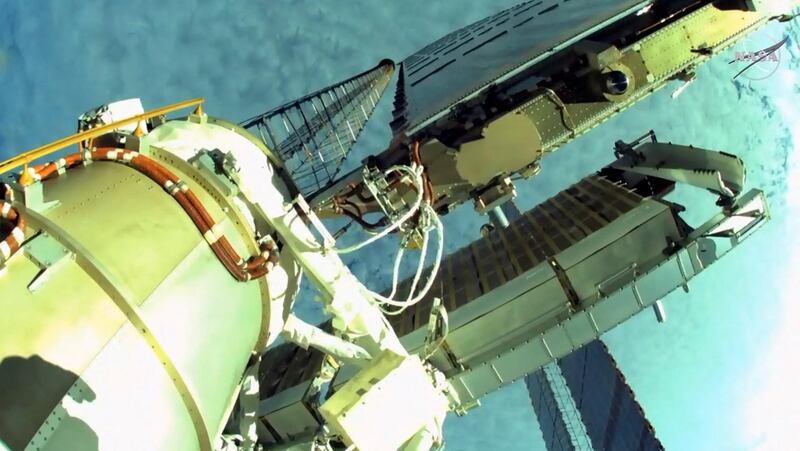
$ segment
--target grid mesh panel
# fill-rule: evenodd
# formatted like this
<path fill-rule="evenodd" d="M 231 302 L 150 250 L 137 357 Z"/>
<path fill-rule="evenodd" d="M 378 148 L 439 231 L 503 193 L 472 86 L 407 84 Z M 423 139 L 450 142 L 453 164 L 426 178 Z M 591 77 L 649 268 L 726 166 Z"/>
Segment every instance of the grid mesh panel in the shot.
<path fill-rule="evenodd" d="M 338 174 L 341 166 L 375 108 L 391 78 L 395 66 L 390 60 L 384 60 L 376 67 L 349 79 L 315 92 L 245 121 L 241 125 L 261 138 L 270 150 L 280 156 L 301 193 L 307 196 L 327 187 Z"/>

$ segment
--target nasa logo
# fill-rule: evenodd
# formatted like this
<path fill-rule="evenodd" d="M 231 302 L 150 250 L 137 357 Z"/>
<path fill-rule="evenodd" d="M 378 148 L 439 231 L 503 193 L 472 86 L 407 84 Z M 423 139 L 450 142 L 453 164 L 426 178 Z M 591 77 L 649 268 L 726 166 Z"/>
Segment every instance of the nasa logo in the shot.
<path fill-rule="evenodd" d="M 761 81 L 773 75 L 777 70 L 780 64 L 781 57 L 780 50 L 788 41 L 788 37 L 779 40 L 769 36 L 765 37 L 748 37 L 743 39 L 742 46 L 744 49 L 736 51 L 734 59 L 728 64 L 743 63 L 747 64 L 734 75 L 733 80 L 741 76 L 752 81 Z"/>
<path fill-rule="evenodd" d="M 739 62 L 744 61 L 759 62 L 764 61 L 779 62 L 778 57 L 775 52 L 768 53 L 763 50 L 756 52 L 736 52 L 735 60 L 733 61 Z"/>

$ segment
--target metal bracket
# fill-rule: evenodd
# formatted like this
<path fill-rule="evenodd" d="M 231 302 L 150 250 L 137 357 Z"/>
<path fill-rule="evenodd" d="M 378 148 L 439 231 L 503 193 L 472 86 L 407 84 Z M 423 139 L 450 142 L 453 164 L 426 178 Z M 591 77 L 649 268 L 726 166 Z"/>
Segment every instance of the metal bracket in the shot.
<path fill-rule="evenodd" d="M 502 177 L 491 184 L 481 192 L 473 197 L 475 211 L 480 214 L 485 214 L 507 202 L 512 201 L 516 198 L 517 194 L 514 184 L 509 177 Z"/>
<path fill-rule="evenodd" d="M 403 214 L 399 212 L 408 206 L 402 197 L 397 195 L 396 190 L 391 187 L 383 172 L 373 167 L 365 166 L 363 172 L 363 178 L 365 186 L 374 197 L 384 214 L 389 218 L 391 222 L 397 221 Z M 392 197 L 392 192 L 396 195 Z"/>
<path fill-rule="evenodd" d="M 60 204 L 60 201 L 56 200 L 48 202 L 44 201 L 43 187 L 42 183 L 38 181 L 26 186 L 21 185 L 18 180 L 18 175 L 13 173 L 8 173 L 0 176 L 0 183 L 4 183 L 11 187 L 17 199 L 21 199 L 27 209 L 32 209 L 38 212 L 43 212 Z"/>
<path fill-rule="evenodd" d="M 556 259 L 548 256 L 547 261 L 555 274 L 569 302 L 569 308 L 572 310 L 576 310 L 580 308 L 580 302 L 581 300 L 574 288 L 565 270 L 560 265 Z"/>
<path fill-rule="evenodd" d="M 638 274 L 637 267 L 637 262 L 634 262 L 596 285 L 597 293 L 598 298 L 609 296 L 613 292 L 633 280 L 635 280 Z"/>
<path fill-rule="evenodd" d="M 205 150 L 188 160 L 197 169 L 216 185 L 219 190 L 227 196 L 236 196 L 239 192 L 237 172 L 228 172 L 226 164 L 229 154 L 223 154 L 218 150 Z"/>
<path fill-rule="evenodd" d="M 655 302 L 652 306 L 656 319 L 658 323 L 664 323 L 667 318 L 666 310 L 664 308 L 663 303 L 661 299 L 660 299 L 655 301 Z"/>
<path fill-rule="evenodd" d="M 458 416 L 465 416 L 469 411 L 473 409 L 481 406 L 480 399 L 473 399 L 473 400 L 462 403 L 459 407 L 454 410 L 454 413 Z"/>
<path fill-rule="evenodd" d="M 364 184 L 379 206 L 390 223 L 398 221 L 404 214 L 404 210 L 412 205 L 405 200 L 399 189 L 392 187 L 384 173 L 376 168 L 368 166 L 364 166 L 363 175 Z M 399 232 L 408 239 L 404 240 L 404 246 L 408 247 L 410 242 L 413 246 L 420 246 L 423 240 L 423 236 L 419 228 L 409 226 L 410 222 L 399 227 Z"/>
<path fill-rule="evenodd" d="M 658 142 L 654 131 L 650 129 L 650 131 L 629 143 L 626 143 L 621 140 L 616 141 L 614 145 L 614 154 L 616 158 L 620 159 L 628 156 L 634 163 L 644 161 L 644 157 L 641 153 L 637 153 L 634 149 L 638 147 L 649 139 L 653 143 Z"/>
<path fill-rule="evenodd" d="M 734 155 L 695 147 L 656 142 L 653 132 L 629 144 L 619 141 L 615 145 L 615 154 L 619 159 L 609 167 L 627 172 L 679 182 L 705 189 L 725 198 L 735 198 L 744 187 L 745 171 L 743 161 Z M 641 142 L 652 136 L 653 142 Z M 719 204 L 724 205 L 726 201 Z"/>
<path fill-rule="evenodd" d="M 306 224 L 310 224 L 317 233 L 322 238 L 323 244 L 323 252 L 328 249 L 332 248 L 335 244 L 335 240 L 327 229 L 312 210 L 302 195 L 298 195 L 291 204 L 288 204 L 287 213 L 293 210 Z"/>
<path fill-rule="evenodd" d="M 323 359 L 317 372 L 302 397 L 302 401 L 307 406 L 312 408 L 308 409 L 318 422 L 324 422 L 317 410 L 333 393 L 333 381 L 341 368 L 341 365 L 330 355 L 326 354 Z"/>
<path fill-rule="evenodd" d="M 30 292 L 35 292 L 43 286 L 48 281 L 63 267 L 65 263 L 72 260 L 74 254 L 63 246 L 51 236 L 45 232 L 42 232 L 36 236 L 25 244 L 23 248 L 26 255 L 32 261 L 41 269 L 29 284 L 27 288 Z"/>

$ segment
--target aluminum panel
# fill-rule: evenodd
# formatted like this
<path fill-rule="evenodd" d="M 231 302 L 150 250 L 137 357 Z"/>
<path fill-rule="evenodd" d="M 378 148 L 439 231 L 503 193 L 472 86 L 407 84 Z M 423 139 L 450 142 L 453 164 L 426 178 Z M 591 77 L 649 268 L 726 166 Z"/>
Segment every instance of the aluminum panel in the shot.
<path fill-rule="evenodd" d="M 124 450 L 200 450 L 191 419 L 180 396 L 158 358 L 132 324 L 127 322 L 107 344 L 80 376 L 81 390 L 80 395 L 66 394 L 61 404 L 68 409 L 68 415 L 54 424 L 51 420 L 52 436 L 44 443 L 34 438 L 34 449 L 64 450 L 69 449 L 96 450 L 101 446 Z M 140 431 L 134 435 L 130 431 Z"/>
<path fill-rule="evenodd" d="M 0 279 L 0 330 L 6 333 L 0 336 L 0 443 L 4 442 L 13 449 L 22 449 L 67 390 L 92 361 L 96 355 L 113 337 L 124 323 L 126 318 L 113 303 L 108 295 L 76 261 L 70 260 L 64 265 L 34 294 L 25 287 L 41 269 L 23 254 L 19 253 L 9 263 Z M 17 277 L 13 280 L 8 274 L 13 274 Z"/>
<path fill-rule="evenodd" d="M 680 249 L 676 254 L 676 262 L 680 271 L 682 275 L 686 280 L 690 279 L 696 275 L 697 273 L 691 263 L 691 258 L 689 253 L 687 249 Z M 692 245 L 696 246 L 693 242 Z"/>
<path fill-rule="evenodd" d="M 172 197 L 146 176 L 129 167 L 120 164 L 97 162 L 86 167 L 73 169 L 65 175 L 43 182 L 46 200 L 59 199 L 59 205 L 43 213 L 45 217 L 56 223 L 100 261 L 106 270 L 129 289 L 136 304 L 142 303 L 163 280 L 165 273 L 179 264 L 203 238 L 189 217 Z M 114 214 L 114 220 L 109 220 L 109 212 L 120 212 L 121 208 L 128 212 L 147 212 L 147 214 Z M 219 217 L 214 203 L 205 203 L 214 217 Z M 202 190 L 194 189 L 197 196 L 202 195 Z M 193 189 L 190 179 L 185 179 Z"/>
<path fill-rule="evenodd" d="M 633 230 L 657 216 L 669 211 L 668 207 L 656 201 L 650 200 L 644 200 L 641 204 L 617 217 L 609 224 L 591 234 L 582 241 L 580 246 L 573 246 L 561 252 L 557 257 L 559 264 L 564 268 L 570 268 L 594 253 L 594 249 L 602 249 L 616 242 L 619 237 Z"/>
<path fill-rule="evenodd" d="M 656 202 L 647 202 L 622 216 L 605 228 L 597 232 L 555 258 L 565 270 L 579 298 L 583 300 L 592 298 L 597 295 L 598 282 L 608 280 L 628 268 L 637 267 L 660 255 L 666 246 L 667 237 L 677 242 L 681 237 L 672 214 L 669 208 Z"/>
<path fill-rule="evenodd" d="M 491 312 L 511 299 L 521 296 L 528 292 L 535 287 L 555 278 L 555 274 L 550 266 L 545 264 L 540 264 L 530 270 L 513 279 L 506 284 L 491 291 L 489 295 L 484 295 L 465 304 L 450 313 L 450 319 L 451 325 L 458 325 L 465 324 Z M 521 247 L 526 244 L 518 241 L 514 243 Z"/>
<path fill-rule="evenodd" d="M 489 352 L 493 349 L 537 329 L 541 330 L 552 325 L 556 316 L 566 311 L 568 301 L 558 281 L 553 278 L 517 298 L 498 307 L 492 311 L 471 322 L 451 331 L 447 341 L 452 351 L 464 361 L 469 361 L 479 354 Z"/>
<path fill-rule="evenodd" d="M 554 360 L 549 349 L 542 343 L 540 336 L 527 342 L 520 346 L 514 348 L 509 352 L 499 357 L 494 364 L 495 367 L 502 378 L 506 382 L 515 380 L 528 374 L 534 371 L 540 367 Z"/>
<path fill-rule="evenodd" d="M 468 400 L 475 399 L 486 393 L 493 391 L 498 387 L 504 385 L 505 382 L 500 379 L 497 374 L 495 374 L 490 365 L 485 364 L 463 373 L 455 378 L 462 383 L 454 385 L 462 400 Z"/>
<path fill-rule="evenodd" d="M 282 409 L 296 402 L 303 397 L 303 396 L 309 388 L 311 380 L 309 380 L 292 387 L 281 391 L 272 396 L 262 400 L 259 410 L 260 413 L 265 414 Z"/>
<path fill-rule="evenodd" d="M 586 312 L 581 311 L 574 314 L 568 319 L 564 321 L 563 326 L 567 333 L 572 343 L 576 346 L 580 346 L 594 339 L 599 333 L 594 324 L 593 321 Z"/>
<path fill-rule="evenodd" d="M 653 303 L 684 283 L 685 281 L 678 265 L 677 256 L 673 256 L 670 260 L 651 270 L 647 277 L 641 278 L 636 284 L 643 303 L 648 306 Z"/>
<path fill-rule="evenodd" d="M 282 435 L 282 439 L 288 440 L 308 434 L 313 434 L 319 426 L 319 424 L 306 407 L 302 403 L 298 402 L 277 411 L 271 413 L 266 417 L 269 424 Z"/>
<path fill-rule="evenodd" d="M 574 350 L 575 346 L 571 340 L 563 324 L 559 324 L 549 330 L 544 334 L 542 339 L 547 347 L 553 355 L 565 355 Z"/>
<path fill-rule="evenodd" d="M 591 313 L 598 328 L 603 332 L 612 328 L 627 318 L 638 312 L 641 308 L 638 303 L 631 286 L 627 286 L 613 294 L 602 302 L 600 302 L 591 308 Z"/>
<path fill-rule="evenodd" d="M 227 409 L 245 370 L 248 356 L 256 343 L 260 332 L 260 324 L 256 321 L 243 321 L 243 318 L 260 318 L 262 308 L 258 284 L 242 284 L 232 278 L 205 243 L 200 243 L 181 264 L 176 267 L 142 305 L 141 314 L 192 390 L 212 434 L 220 432 L 227 418 Z M 220 299 L 237 299 L 229 305 L 220 305 Z M 209 365 L 209 362 L 227 361 L 227 365 Z M 203 327 L 200 333 L 198 325 L 213 325 L 213 327 Z"/>

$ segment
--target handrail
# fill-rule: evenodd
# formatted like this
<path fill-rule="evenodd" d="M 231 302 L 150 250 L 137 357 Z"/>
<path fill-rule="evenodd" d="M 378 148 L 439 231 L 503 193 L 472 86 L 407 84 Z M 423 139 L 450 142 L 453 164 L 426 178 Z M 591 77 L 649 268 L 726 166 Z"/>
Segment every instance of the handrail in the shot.
<path fill-rule="evenodd" d="M 93 138 L 100 136 L 123 126 L 142 121 L 174 111 L 196 105 L 200 105 L 204 102 L 204 98 L 196 98 L 169 105 L 149 111 L 139 115 L 94 128 L 65 137 L 31 150 L 27 151 L 0 163 L 0 175 L 20 166 L 26 165 L 32 161 L 51 154 L 68 146 Z"/>

